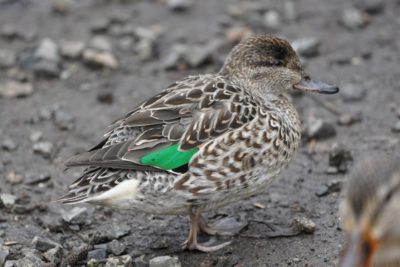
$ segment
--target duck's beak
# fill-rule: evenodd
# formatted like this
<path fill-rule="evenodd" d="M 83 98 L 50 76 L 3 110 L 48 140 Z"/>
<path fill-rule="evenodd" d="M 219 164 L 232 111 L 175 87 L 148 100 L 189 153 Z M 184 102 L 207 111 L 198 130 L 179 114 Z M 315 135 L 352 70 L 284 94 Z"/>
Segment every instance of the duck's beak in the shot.
<path fill-rule="evenodd" d="M 372 263 L 372 257 L 376 249 L 376 244 L 370 240 L 366 240 L 360 232 L 352 233 L 350 237 L 349 243 L 346 250 L 343 258 L 341 262 L 340 267 L 370 267 Z"/>
<path fill-rule="evenodd" d="M 300 80 L 300 82 L 294 85 L 293 88 L 298 90 L 315 92 L 323 94 L 333 94 L 338 93 L 339 89 L 337 86 L 325 83 L 324 82 L 311 80 L 307 75 Z"/>

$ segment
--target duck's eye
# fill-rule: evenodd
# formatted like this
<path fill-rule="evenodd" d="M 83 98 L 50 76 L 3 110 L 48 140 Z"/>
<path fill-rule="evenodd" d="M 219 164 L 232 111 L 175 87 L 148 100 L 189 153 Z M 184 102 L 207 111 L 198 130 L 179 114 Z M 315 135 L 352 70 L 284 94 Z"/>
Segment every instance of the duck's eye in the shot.
<path fill-rule="evenodd" d="M 279 59 L 271 59 L 273 60 L 261 61 L 256 63 L 255 65 L 260 67 L 262 66 L 267 67 L 280 66 L 284 66 L 284 61 Z"/>

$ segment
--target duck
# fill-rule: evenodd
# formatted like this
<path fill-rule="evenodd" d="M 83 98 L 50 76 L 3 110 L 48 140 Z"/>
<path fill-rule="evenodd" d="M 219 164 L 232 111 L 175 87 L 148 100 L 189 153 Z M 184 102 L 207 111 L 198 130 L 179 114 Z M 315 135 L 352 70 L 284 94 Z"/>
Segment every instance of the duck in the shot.
<path fill-rule="evenodd" d="M 198 235 L 202 233 L 213 235 L 225 234 L 229 232 L 208 225 L 201 214 L 239 201 L 264 191 L 287 165 L 300 144 L 301 130 L 299 115 L 286 95 L 297 90 L 329 94 L 336 94 L 339 89 L 335 85 L 313 80 L 303 69 L 298 57 L 287 40 L 268 35 L 255 35 L 242 41 L 231 50 L 219 72 L 211 74 L 192 75 L 174 83 L 112 123 L 111 128 L 97 145 L 86 152 L 71 157 L 65 164 L 67 168 L 79 166 L 86 166 L 81 176 L 69 186 L 69 191 L 58 200 L 66 204 L 89 203 L 111 207 L 117 209 L 161 215 L 190 215 L 190 229 L 188 237 L 183 246 L 188 249 L 209 252 L 215 251 L 229 245 L 231 241 L 211 246 L 207 246 L 198 242 Z"/>
<path fill-rule="evenodd" d="M 399 159 L 378 153 L 370 156 L 361 161 L 354 169 L 348 180 L 340 210 L 343 227 L 346 233 L 347 243 L 341 263 L 341 267 L 391 267 L 400 266 L 400 226 L 399 222 L 400 216 L 400 172 Z"/>

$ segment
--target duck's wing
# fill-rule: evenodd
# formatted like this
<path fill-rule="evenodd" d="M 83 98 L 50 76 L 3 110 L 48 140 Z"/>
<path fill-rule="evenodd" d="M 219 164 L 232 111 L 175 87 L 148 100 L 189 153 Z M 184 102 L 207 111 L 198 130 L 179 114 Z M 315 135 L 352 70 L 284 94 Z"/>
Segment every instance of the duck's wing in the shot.
<path fill-rule="evenodd" d="M 174 84 L 157 95 L 148 100 L 122 118 L 114 122 L 112 129 L 106 136 L 104 140 L 95 147 L 87 152 L 73 157 L 66 162 L 66 166 L 96 166 L 120 169 L 182 171 L 182 166 L 187 165 L 191 158 L 205 142 L 209 141 L 229 131 L 240 127 L 252 120 L 255 116 L 258 106 L 255 99 L 244 90 L 226 82 L 221 78 L 198 76 L 193 76 Z"/>

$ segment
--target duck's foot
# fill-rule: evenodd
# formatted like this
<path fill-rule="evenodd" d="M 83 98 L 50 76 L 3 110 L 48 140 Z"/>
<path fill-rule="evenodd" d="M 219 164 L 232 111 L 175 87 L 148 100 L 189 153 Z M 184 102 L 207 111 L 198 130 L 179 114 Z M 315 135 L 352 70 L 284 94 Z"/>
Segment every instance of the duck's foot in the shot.
<path fill-rule="evenodd" d="M 190 215 L 191 223 L 189 235 L 187 240 L 182 244 L 184 248 L 191 250 L 198 250 L 204 252 L 211 252 L 216 251 L 232 243 L 230 241 L 226 242 L 216 245 L 210 246 L 203 244 L 198 244 L 198 233 L 203 232 L 212 235 L 221 234 L 225 234 L 229 232 L 220 231 L 219 229 L 215 229 L 207 225 L 204 220 L 201 216 L 201 210 L 194 206 L 191 210 Z"/>
<path fill-rule="evenodd" d="M 207 224 L 205 220 L 202 216 L 200 216 L 198 226 L 199 224 L 199 230 L 202 232 L 210 235 L 231 236 L 237 235 L 242 229 L 248 225 L 248 223 L 246 222 L 240 222 L 238 221 L 234 218 L 230 217 L 224 218 L 211 225 Z"/>

